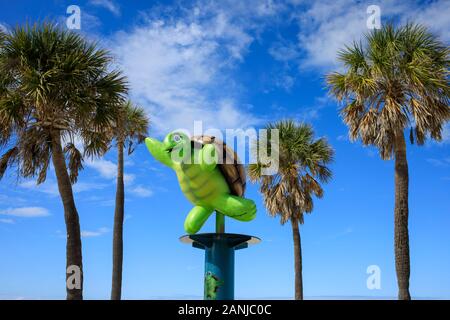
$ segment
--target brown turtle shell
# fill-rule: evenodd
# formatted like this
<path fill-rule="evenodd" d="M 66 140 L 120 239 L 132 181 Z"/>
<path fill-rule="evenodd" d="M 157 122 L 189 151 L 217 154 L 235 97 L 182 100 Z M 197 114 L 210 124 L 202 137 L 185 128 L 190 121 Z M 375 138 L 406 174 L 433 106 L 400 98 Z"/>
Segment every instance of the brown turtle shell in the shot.
<path fill-rule="evenodd" d="M 216 149 L 219 153 L 219 159 L 223 159 L 222 163 L 219 163 L 218 166 L 229 186 L 231 193 L 236 196 L 243 197 L 245 192 L 246 184 L 246 177 L 245 170 L 244 166 L 240 162 L 236 152 L 229 147 L 223 142 L 217 139 L 213 136 L 207 136 L 204 135 L 200 136 L 193 136 L 191 139 L 194 147 L 200 147 L 206 144 L 215 144 Z"/>

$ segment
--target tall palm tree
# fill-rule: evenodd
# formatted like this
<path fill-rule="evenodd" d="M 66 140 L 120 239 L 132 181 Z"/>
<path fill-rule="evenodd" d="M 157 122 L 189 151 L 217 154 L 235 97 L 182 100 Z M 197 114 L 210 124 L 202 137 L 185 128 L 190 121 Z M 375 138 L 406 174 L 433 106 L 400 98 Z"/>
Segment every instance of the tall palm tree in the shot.
<path fill-rule="evenodd" d="M 313 195 L 319 198 L 323 197 L 323 190 L 320 183 L 328 182 L 331 178 L 331 171 L 327 166 L 333 159 L 334 151 L 324 138 L 315 139 L 312 127 L 306 124 L 298 124 L 291 120 L 287 120 L 268 124 L 266 128 L 269 132 L 267 140 L 258 139 L 256 146 L 270 145 L 272 137 L 271 133 L 273 129 L 277 129 L 279 133 L 279 163 L 278 172 L 273 175 L 263 175 L 263 168 L 268 165 L 260 158 L 256 164 L 250 164 L 248 170 L 251 181 L 260 183 L 260 191 L 264 198 L 265 205 L 270 215 L 275 216 L 280 216 L 282 225 L 290 220 L 292 228 L 294 245 L 295 277 L 295 299 L 303 300 L 302 254 L 299 224 L 304 224 L 304 213 L 311 213 L 313 209 Z"/>
<path fill-rule="evenodd" d="M 124 148 L 127 147 L 129 156 L 134 150 L 134 144 L 143 142 L 147 134 L 149 121 L 143 109 L 134 105 L 129 101 L 122 105 L 120 111 L 117 116 L 112 132 L 117 144 L 118 159 L 117 172 L 117 184 L 114 221 L 113 242 L 113 266 L 112 281 L 111 300 L 121 300 L 122 278 L 123 252 L 123 233 L 124 211 L 125 194 L 124 187 Z"/>
<path fill-rule="evenodd" d="M 108 71 L 111 59 L 108 53 L 87 42 L 78 34 L 61 30 L 49 23 L 14 28 L 12 32 L 6 34 L 0 49 L 0 147 L 7 150 L 0 159 L 0 179 L 4 174 L 7 168 L 13 166 L 17 167 L 17 175 L 24 177 L 37 177 L 37 184 L 45 182 L 50 161 L 52 161 L 63 206 L 67 234 L 66 253 L 66 281 L 67 299 L 82 299 L 83 279 L 82 253 L 79 218 L 73 195 L 72 184 L 77 181 L 78 173 L 82 168 L 83 156 L 93 157 L 102 155 L 107 149 L 111 137 L 105 129 L 109 127 L 126 90 L 126 82 L 119 71 Z M 70 274 L 78 266 L 79 274 L 79 287 Z M 75 145 L 75 139 L 81 142 L 84 152 L 79 151 Z"/>
<path fill-rule="evenodd" d="M 383 160 L 395 158 L 395 207 L 394 212 L 395 230 L 395 261 L 398 285 L 398 299 L 410 299 L 409 285 L 410 269 L 408 218 L 408 167 L 404 131 L 410 127 L 409 134 L 410 142 L 422 145 L 428 137 L 440 141 L 443 125 L 450 119 L 448 71 L 449 63 L 449 48 L 422 26 L 410 24 L 397 28 L 389 24 L 366 35 L 364 44 L 356 43 L 339 52 L 339 59 L 347 70 L 343 73 L 331 73 L 327 78 L 331 93 L 344 104 L 342 111 L 344 122 L 348 125 L 350 138 L 354 140 L 361 138 L 363 144 L 377 146 Z"/>

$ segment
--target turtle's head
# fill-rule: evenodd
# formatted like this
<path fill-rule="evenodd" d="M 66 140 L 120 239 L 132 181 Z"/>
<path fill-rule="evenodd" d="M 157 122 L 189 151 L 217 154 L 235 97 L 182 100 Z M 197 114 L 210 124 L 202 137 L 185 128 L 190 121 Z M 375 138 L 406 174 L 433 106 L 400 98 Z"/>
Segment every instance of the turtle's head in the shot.
<path fill-rule="evenodd" d="M 173 168 L 173 164 L 179 164 L 185 161 L 190 155 L 190 146 L 191 142 L 189 137 L 183 132 L 175 131 L 167 135 L 162 142 L 152 138 L 146 138 L 145 142 L 148 149 L 155 159 L 168 166 Z"/>
<path fill-rule="evenodd" d="M 185 133 L 177 131 L 170 133 L 164 138 L 163 143 L 165 149 L 167 153 L 171 154 L 173 150 L 189 150 L 186 148 L 189 148 L 191 143 L 190 139 Z"/>
<path fill-rule="evenodd" d="M 173 163 L 181 164 L 186 162 L 190 163 L 191 147 L 191 140 L 188 135 L 179 131 L 175 131 L 170 133 L 164 138 L 163 143 L 165 151 L 170 156 Z"/>

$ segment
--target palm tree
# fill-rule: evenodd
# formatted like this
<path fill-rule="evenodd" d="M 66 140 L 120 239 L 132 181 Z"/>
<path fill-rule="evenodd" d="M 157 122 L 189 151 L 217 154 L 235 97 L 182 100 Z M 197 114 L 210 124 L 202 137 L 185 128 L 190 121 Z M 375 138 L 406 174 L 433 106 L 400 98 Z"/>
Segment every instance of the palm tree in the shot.
<path fill-rule="evenodd" d="M 112 281 L 111 300 L 121 300 L 122 278 L 123 252 L 123 237 L 124 205 L 125 198 L 124 189 L 124 148 L 127 147 L 129 156 L 134 150 L 134 144 L 143 142 L 148 131 L 149 121 L 143 109 L 132 105 L 130 101 L 122 105 L 113 127 L 112 133 L 117 143 L 118 158 L 116 199 L 114 220 L 113 243 L 113 266 Z"/>
<path fill-rule="evenodd" d="M 427 137 L 441 141 L 442 127 L 450 118 L 448 72 L 449 61 L 448 57 L 449 49 L 433 35 L 428 32 L 423 26 L 410 24 L 397 28 L 389 24 L 366 35 L 364 44 L 356 43 L 339 52 L 339 59 L 347 70 L 343 73 L 331 73 L 327 78 L 331 93 L 344 104 L 342 111 L 344 122 L 348 125 L 350 138 L 354 140 L 361 138 L 363 144 L 377 146 L 383 160 L 395 158 L 395 207 L 394 212 L 395 230 L 395 259 L 399 299 L 410 299 L 409 285 L 410 269 L 408 218 L 408 166 L 406 154 L 405 130 L 410 127 L 410 142 L 423 145 Z"/>
<path fill-rule="evenodd" d="M 67 299 L 82 299 L 83 281 L 82 253 L 79 218 L 73 195 L 72 184 L 77 181 L 78 173 L 82 168 L 83 156 L 92 157 L 102 155 L 107 149 L 111 138 L 104 129 L 109 127 L 127 89 L 125 80 L 119 71 L 108 71 L 111 59 L 108 53 L 87 42 L 78 34 L 61 30 L 49 23 L 18 27 L 6 35 L 0 50 L 0 147 L 7 150 L 0 159 L 0 179 L 4 174 L 7 168 L 15 166 L 20 177 L 37 177 L 37 184 L 45 182 L 50 161 L 52 161 L 60 195 L 64 209 L 67 237 L 66 248 L 66 281 Z M 75 141 L 79 141 L 85 151 L 79 151 L 75 145 Z M 78 281 L 72 277 L 71 270 L 78 270 Z"/>
<path fill-rule="evenodd" d="M 262 169 L 268 164 L 260 158 L 257 163 L 249 165 L 248 171 L 251 181 L 260 183 L 260 191 L 264 198 L 265 205 L 270 215 L 275 216 L 280 216 L 282 225 L 290 220 L 292 228 L 294 245 L 295 277 L 295 299 L 303 300 L 302 254 L 299 224 L 304 224 L 304 213 L 311 213 L 313 209 L 313 196 L 320 198 L 324 195 L 320 183 L 328 182 L 331 178 L 331 172 L 326 165 L 332 161 L 334 151 L 324 138 L 315 140 L 312 126 L 305 124 L 298 124 L 291 120 L 287 120 L 268 124 L 266 128 L 269 132 L 268 140 L 258 139 L 257 146 L 266 145 L 273 140 L 271 133 L 273 129 L 277 129 L 279 133 L 279 163 L 278 172 L 273 175 L 263 175 Z"/>

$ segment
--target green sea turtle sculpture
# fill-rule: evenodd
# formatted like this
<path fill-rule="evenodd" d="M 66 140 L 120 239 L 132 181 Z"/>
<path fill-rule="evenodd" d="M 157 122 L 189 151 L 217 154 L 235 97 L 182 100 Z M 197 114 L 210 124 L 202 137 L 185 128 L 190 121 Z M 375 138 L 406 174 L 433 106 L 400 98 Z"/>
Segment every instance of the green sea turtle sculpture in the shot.
<path fill-rule="evenodd" d="M 155 159 L 174 170 L 177 176 L 181 190 L 194 207 L 189 213 L 184 224 L 185 231 L 190 234 L 198 232 L 211 214 L 215 211 L 240 221 L 252 221 L 256 215 L 256 204 L 251 200 L 243 198 L 246 182 L 245 171 L 243 165 L 239 163 L 236 153 L 223 143 L 210 136 L 199 136 L 190 138 L 182 132 L 172 132 L 166 136 L 162 142 L 152 138 L 146 138 L 145 142 L 148 149 Z M 225 161 L 218 161 L 221 157 Z"/>

